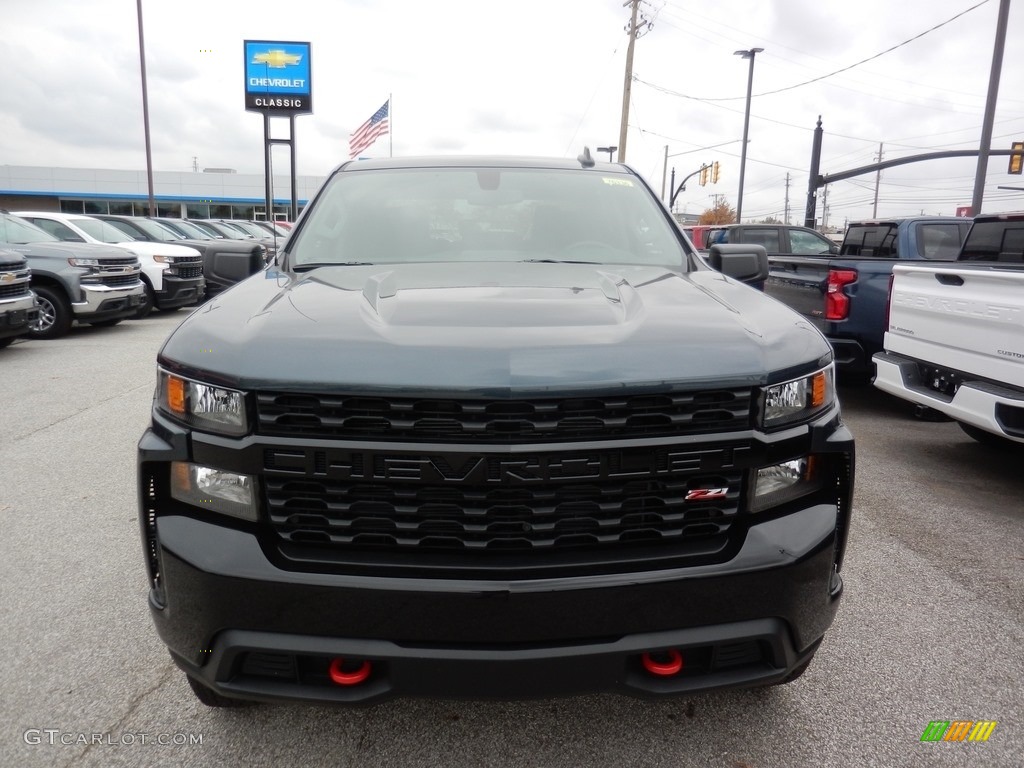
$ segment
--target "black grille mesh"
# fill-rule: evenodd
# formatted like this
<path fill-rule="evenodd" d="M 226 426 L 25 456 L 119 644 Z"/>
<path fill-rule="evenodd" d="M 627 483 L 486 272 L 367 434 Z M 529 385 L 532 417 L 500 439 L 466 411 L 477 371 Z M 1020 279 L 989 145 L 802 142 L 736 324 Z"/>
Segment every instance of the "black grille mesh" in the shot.
<path fill-rule="evenodd" d="M 689 541 L 726 534 L 738 510 L 743 473 L 736 462 L 746 447 L 738 445 L 711 449 L 672 447 L 561 452 L 508 455 L 465 454 L 436 456 L 408 453 L 278 450 L 264 450 L 263 491 L 272 526 L 280 537 L 291 543 L 393 551 L 510 550 L 561 551 L 567 549 Z"/>

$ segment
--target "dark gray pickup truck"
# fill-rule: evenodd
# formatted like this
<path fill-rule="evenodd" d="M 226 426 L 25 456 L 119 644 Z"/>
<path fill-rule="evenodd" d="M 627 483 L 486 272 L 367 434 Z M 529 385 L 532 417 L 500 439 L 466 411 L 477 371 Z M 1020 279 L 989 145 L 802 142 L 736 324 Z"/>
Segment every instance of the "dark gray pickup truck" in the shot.
<path fill-rule="evenodd" d="M 661 698 L 708 689 L 789 683 L 806 669 L 834 618 L 843 588 L 841 573 L 852 512 L 854 444 L 835 395 L 831 347 L 809 322 L 735 278 L 756 283 L 767 274 L 767 257 L 760 246 L 713 246 L 705 264 L 644 180 L 627 166 L 596 162 L 585 152 L 578 161 L 504 158 L 424 158 L 347 162 L 328 178 L 270 268 L 209 301 L 174 330 L 159 352 L 152 418 L 138 451 L 140 520 L 151 613 L 159 634 L 200 700 L 215 707 L 251 700 L 368 703 L 399 695 L 502 699 L 607 691 Z"/>
<path fill-rule="evenodd" d="M 0 348 L 9 346 L 17 337 L 28 334 L 31 324 L 38 318 L 38 306 L 30 285 L 31 275 L 26 258 L 20 253 L 0 248 Z"/>

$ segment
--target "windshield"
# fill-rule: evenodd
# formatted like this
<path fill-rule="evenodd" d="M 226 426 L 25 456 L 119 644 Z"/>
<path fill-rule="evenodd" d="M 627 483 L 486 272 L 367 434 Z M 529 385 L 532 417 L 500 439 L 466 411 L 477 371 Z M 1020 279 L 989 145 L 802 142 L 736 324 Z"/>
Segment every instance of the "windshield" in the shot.
<path fill-rule="evenodd" d="M 267 231 L 258 226 L 242 221 L 231 221 L 230 223 L 237 228 L 250 235 L 258 239 L 265 239 L 271 236 Z"/>
<path fill-rule="evenodd" d="M 218 231 L 214 226 L 206 222 L 200 221 L 191 221 L 192 226 L 207 234 L 207 239 L 225 239 L 225 236 Z"/>
<path fill-rule="evenodd" d="M 170 221 L 162 221 L 161 223 L 166 227 L 189 239 L 200 240 L 212 240 L 211 236 L 201 229 L 186 221 L 177 219 Z"/>
<path fill-rule="evenodd" d="M 343 172 L 334 174 L 307 213 L 303 226 L 289 243 L 290 263 L 297 268 L 346 263 L 398 263 L 444 261 L 555 261 L 629 265 L 683 266 L 685 257 L 680 235 L 643 183 L 627 174 L 569 169 L 521 168 L 426 168 Z"/>
<path fill-rule="evenodd" d="M 0 242 L 14 244 L 21 244 L 45 242 L 61 242 L 60 239 L 29 222 L 11 215 L 0 214 Z"/>
<path fill-rule="evenodd" d="M 75 223 L 79 228 L 98 241 L 111 244 L 119 244 L 138 240 L 138 238 L 123 231 L 105 221 L 95 219 L 84 218 L 80 219 L 76 219 Z"/>

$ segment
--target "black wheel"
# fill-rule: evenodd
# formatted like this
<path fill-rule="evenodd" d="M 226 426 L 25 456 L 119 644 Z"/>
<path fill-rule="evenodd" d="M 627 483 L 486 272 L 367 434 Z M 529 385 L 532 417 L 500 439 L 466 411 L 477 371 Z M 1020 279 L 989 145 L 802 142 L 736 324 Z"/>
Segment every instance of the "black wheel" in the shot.
<path fill-rule="evenodd" d="M 0 339 L 0 349 L 4 348 L 10 345 L 15 339 L 14 337 L 9 337 Z"/>
<path fill-rule="evenodd" d="M 39 305 L 39 313 L 37 319 L 30 327 L 30 336 L 37 339 L 54 339 L 64 336 L 70 330 L 73 319 L 71 308 L 64 296 L 60 291 L 47 286 L 33 286 Z"/>
<path fill-rule="evenodd" d="M 143 281 L 144 288 L 144 292 L 141 303 L 134 318 L 141 319 L 149 316 L 155 307 L 155 297 L 153 289 L 148 282 Z"/>
<path fill-rule="evenodd" d="M 222 708 L 234 707 L 233 708 L 252 706 L 255 702 L 225 697 L 217 693 L 190 675 L 186 675 L 189 685 L 193 692 L 200 702 L 209 707 Z"/>
<path fill-rule="evenodd" d="M 110 319 L 98 321 L 90 322 L 89 325 L 96 327 L 111 327 L 116 325 L 120 323 L 124 318 L 117 318 L 115 319 Z"/>
<path fill-rule="evenodd" d="M 1001 450 L 1008 450 L 1016 452 L 1024 452 L 1024 443 L 1019 443 L 997 434 L 992 433 L 971 425 L 959 421 L 958 424 L 965 433 L 973 439 L 986 446 Z"/>

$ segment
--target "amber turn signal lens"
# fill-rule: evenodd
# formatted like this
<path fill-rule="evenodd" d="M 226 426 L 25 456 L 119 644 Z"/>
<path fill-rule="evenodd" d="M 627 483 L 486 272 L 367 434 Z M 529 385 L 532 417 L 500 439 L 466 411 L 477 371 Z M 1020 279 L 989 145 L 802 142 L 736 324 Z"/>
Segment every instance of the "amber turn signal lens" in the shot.
<path fill-rule="evenodd" d="M 827 388 L 826 373 L 822 371 L 813 376 L 812 385 L 812 399 L 811 406 L 815 408 L 819 407 L 825 403 Z"/>
<path fill-rule="evenodd" d="M 182 379 L 172 376 L 168 376 L 166 384 L 167 400 L 167 406 L 174 414 L 185 415 L 186 410 L 185 403 L 185 383 Z"/>

